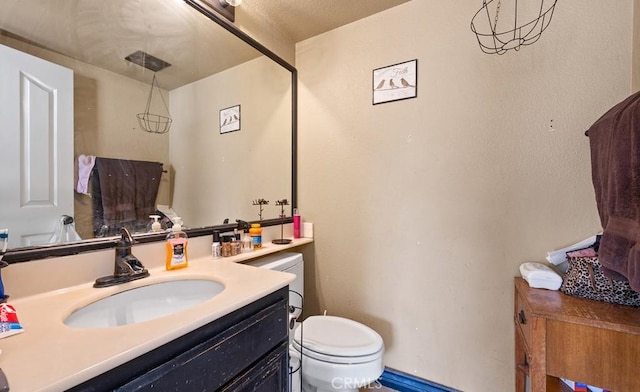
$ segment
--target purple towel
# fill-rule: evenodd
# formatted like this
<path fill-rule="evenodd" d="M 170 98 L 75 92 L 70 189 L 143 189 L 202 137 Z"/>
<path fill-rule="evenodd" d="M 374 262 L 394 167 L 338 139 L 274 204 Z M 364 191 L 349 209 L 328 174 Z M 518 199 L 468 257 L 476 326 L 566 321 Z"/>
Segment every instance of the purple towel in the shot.
<path fill-rule="evenodd" d="M 628 280 L 633 290 L 640 292 L 640 142 L 640 92 L 632 95 L 609 110 L 590 127 L 588 134 L 590 140 L 592 175 L 597 207 L 603 229 L 603 233 L 598 251 L 599 259 L 604 268 L 605 274 L 612 278 L 620 280 Z"/>

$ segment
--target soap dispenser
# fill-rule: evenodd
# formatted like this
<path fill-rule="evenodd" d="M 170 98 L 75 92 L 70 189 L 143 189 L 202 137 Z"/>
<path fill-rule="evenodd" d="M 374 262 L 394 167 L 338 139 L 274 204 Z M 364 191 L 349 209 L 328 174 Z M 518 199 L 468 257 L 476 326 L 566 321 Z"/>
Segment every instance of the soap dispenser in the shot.
<path fill-rule="evenodd" d="M 166 257 L 166 269 L 170 270 L 188 267 L 188 254 L 187 249 L 188 241 L 188 237 L 186 233 L 182 231 L 182 221 L 180 217 L 173 217 L 173 225 L 170 232 L 167 236 L 166 243 L 167 256 Z"/>
<path fill-rule="evenodd" d="M 160 217 L 159 215 L 151 215 L 149 216 L 153 221 L 151 225 L 151 232 L 154 233 L 163 232 L 162 227 L 159 221 Z"/>

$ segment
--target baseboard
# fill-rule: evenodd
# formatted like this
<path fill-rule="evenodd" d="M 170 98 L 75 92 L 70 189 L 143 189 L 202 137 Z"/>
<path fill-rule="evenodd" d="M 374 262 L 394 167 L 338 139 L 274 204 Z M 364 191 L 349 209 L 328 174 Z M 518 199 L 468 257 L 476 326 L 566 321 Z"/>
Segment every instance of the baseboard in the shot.
<path fill-rule="evenodd" d="M 391 388 L 400 392 L 461 392 L 461 391 L 407 374 L 390 368 L 385 368 L 384 372 L 378 380 L 380 384 L 386 387 Z"/>

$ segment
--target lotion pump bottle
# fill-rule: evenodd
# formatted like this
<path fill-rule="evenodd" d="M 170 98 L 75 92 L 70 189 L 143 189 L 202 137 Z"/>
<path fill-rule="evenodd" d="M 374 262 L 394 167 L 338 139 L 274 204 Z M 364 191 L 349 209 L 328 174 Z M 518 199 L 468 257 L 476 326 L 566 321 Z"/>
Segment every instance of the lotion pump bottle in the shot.
<path fill-rule="evenodd" d="M 162 227 L 159 221 L 160 217 L 159 215 L 151 215 L 149 216 L 153 221 L 151 225 L 151 232 L 155 233 L 162 232 Z"/>
<path fill-rule="evenodd" d="M 166 263 L 166 269 L 170 270 L 188 267 L 188 252 L 187 254 L 188 237 L 186 233 L 182 231 L 182 221 L 180 217 L 174 217 L 173 220 L 174 224 L 171 229 L 171 230 L 167 236 L 166 245 L 167 252 Z"/>

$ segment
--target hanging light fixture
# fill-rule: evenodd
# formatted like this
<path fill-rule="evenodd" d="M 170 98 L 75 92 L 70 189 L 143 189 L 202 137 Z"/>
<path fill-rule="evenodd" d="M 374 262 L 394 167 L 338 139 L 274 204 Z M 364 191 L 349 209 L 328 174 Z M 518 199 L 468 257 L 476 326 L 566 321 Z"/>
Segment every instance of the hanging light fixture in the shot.
<path fill-rule="evenodd" d="M 167 133 L 170 129 L 172 122 L 166 102 L 163 97 L 159 86 L 157 82 L 156 74 L 154 73 L 145 111 L 136 115 L 140 128 L 146 132 L 160 134 Z M 151 113 L 150 110 L 152 102 L 154 88 L 157 89 L 167 114 L 167 116 Z"/>
<path fill-rule="evenodd" d="M 484 0 L 481 8 L 473 17 L 471 23 L 471 30 L 475 33 L 481 49 L 484 53 L 501 55 L 512 49 L 517 51 L 523 46 L 535 43 L 550 23 L 557 0 L 537 0 L 538 4 L 529 0 L 523 3 L 530 8 L 533 4 L 534 8 L 518 9 L 518 0 L 510 0 L 509 6 L 505 7 L 506 0 Z"/>
<path fill-rule="evenodd" d="M 146 132 L 158 134 L 162 134 L 167 133 L 170 129 L 172 122 L 168 107 L 164 98 L 156 77 L 157 72 L 171 65 L 172 64 L 139 50 L 125 57 L 126 60 L 150 70 L 154 72 L 146 106 L 144 112 L 140 113 L 136 115 L 140 129 Z M 156 89 L 160 97 L 165 109 L 167 116 L 150 112 L 152 104 L 154 89 Z"/>

